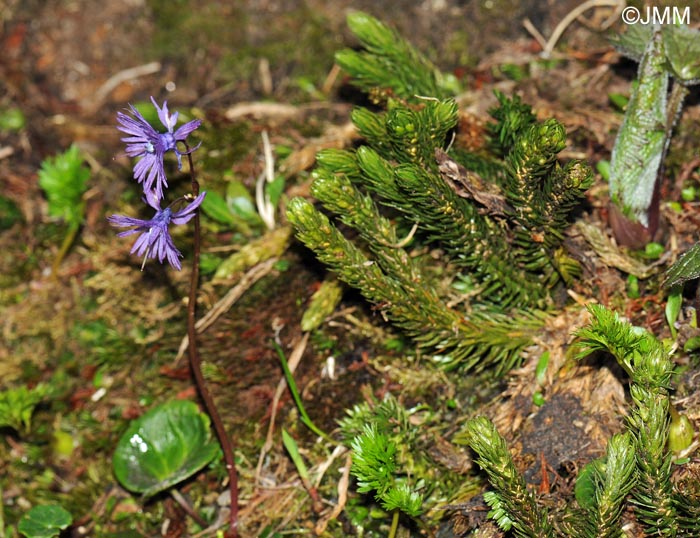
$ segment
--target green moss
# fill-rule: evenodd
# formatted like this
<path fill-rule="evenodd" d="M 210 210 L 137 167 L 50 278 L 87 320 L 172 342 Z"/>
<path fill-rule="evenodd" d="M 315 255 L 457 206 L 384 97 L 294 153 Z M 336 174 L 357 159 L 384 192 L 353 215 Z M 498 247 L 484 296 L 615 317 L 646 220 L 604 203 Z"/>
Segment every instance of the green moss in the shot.
<path fill-rule="evenodd" d="M 251 130 L 251 124 L 248 122 L 206 121 L 197 132 L 198 139 L 202 144 L 196 155 L 196 165 L 199 175 L 210 181 L 215 181 L 217 177 L 222 177 L 224 172 L 230 169 L 233 164 L 241 160 L 257 147 L 260 142 L 259 135 Z M 206 188 L 210 187 L 209 183 Z"/>
<path fill-rule="evenodd" d="M 163 0 L 150 0 L 149 5 L 153 14 L 155 25 L 150 56 L 154 58 L 168 58 L 182 69 L 202 69 L 202 62 L 193 61 L 193 54 L 204 53 L 204 62 L 217 77 L 217 83 L 244 84 L 246 92 L 259 83 L 258 71 L 260 58 L 268 59 L 273 78 L 296 79 L 303 76 L 319 87 L 333 64 L 333 51 L 339 47 L 338 36 L 328 28 L 328 22 L 306 5 L 285 10 L 283 5 L 274 15 L 257 9 L 253 6 L 239 6 L 238 3 L 216 3 L 203 6 L 192 0 L 167 1 Z M 285 87 L 284 100 L 308 100 L 308 92 L 298 85 L 291 92 L 289 86 Z"/>

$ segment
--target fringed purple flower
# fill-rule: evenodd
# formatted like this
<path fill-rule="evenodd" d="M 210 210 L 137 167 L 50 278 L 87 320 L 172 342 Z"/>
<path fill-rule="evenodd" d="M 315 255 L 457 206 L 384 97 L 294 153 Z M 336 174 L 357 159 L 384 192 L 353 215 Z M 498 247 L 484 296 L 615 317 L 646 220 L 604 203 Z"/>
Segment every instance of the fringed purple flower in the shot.
<path fill-rule="evenodd" d="M 206 190 L 198 196 L 183 209 L 173 212 L 170 206 L 160 210 L 160 201 L 147 193 L 147 203 L 157 210 L 155 216 L 149 220 L 145 220 L 119 215 L 113 215 L 107 218 L 112 225 L 119 227 L 135 227 L 119 233 L 119 238 L 137 233 L 141 233 L 132 247 L 131 252 L 144 257 L 142 268 L 148 258 L 156 258 L 162 263 L 166 258 L 172 267 L 181 270 L 181 264 L 179 258 L 183 256 L 176 247 L 169 232 L 170 224 L 179 225 L 187 223 L 194 215 L 206 195 Z"/>
<path fill-rule="evenodd" d="M 163 189 L 167 187 L 167 182 L 163 161 L 165 153 L 172 150 L 177 156 L 179 170 L 181 166 L 181 156 L 190 153 L 198 148 L 199 144 L 188 151 L 183 152 L 178 149 L 177 143 L 185 141 L 189 134 L 200 126 L 202 120 L 193 120 L 181 126 L 174 131 L 178 116 L 178 111 L 169 116 L 166 100 L 161 108 L 157 104 L 153 97 L 150 98 L 158 113 L 159 119 L 168 131 L 164 133 L 159 133 L 148 123 L 133 105 L 129 105 L 133 117 L 121 112 L 117 112 L 118 129 L 130 136 L 121 139 L 126 143 L 126 154 L 131 157 L 141 157 L 134 167 L 134 177 L 138 182 L 143 184 L 144 192 L 155 190 L 155 195 L 159 201 L 163 199 Z"/>

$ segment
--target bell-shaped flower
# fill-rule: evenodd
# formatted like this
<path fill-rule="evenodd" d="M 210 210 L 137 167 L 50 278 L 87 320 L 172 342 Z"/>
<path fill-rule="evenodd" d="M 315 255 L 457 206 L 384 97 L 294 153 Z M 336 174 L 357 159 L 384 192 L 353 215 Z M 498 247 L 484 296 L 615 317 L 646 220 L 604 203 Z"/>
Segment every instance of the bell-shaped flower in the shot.
<path fill-rule="evenodd" d="M 118 129 L 129 136 L 121 139 L 126 143 L 126 154 L 131 157 L 140 157 L 133 170 L 135 179 L 143 185 L 144 193 L 154 190 L 158 201 L 163 199 L 163 191 L 167 186 L 167 181 L 164 169 L 164 155 L 169 151 L 173 151 L 177 156 L 179 170 L 181 166 L 181 157 L 197 149 L 199 144 L 188 151 L 180 151 L 177 146 L 177 142 L 184 142 L 191 133 L 200 126 L 202 120 L 193 120 L 182 125 L 174 131 L 178 116 L 178 112 L 169 115 L 166 100 L 160 108 L 152 96 L 151 100 L 157 111 L 160 121 L 168 130 L 161 134 L 151 126 L 133 105 L 129 105 L 132 116 L 117 111 Z"/>
<path fill-rule="evenodd" d="M 183 256 L 176 247 L 169 232 L 170 224 L 179 225 L 187 223 L 194 215 L 206 195 L 206 191 L 203 192 L 182 209 L 174 212 L 170 206 L 160 210 L 160 202 L 151 191 L 146 191 L 146 202 L 157 211 L 155 215 L 151 220 L 144 220 L 126 216 L 114 215 L 107 218 L 111 224 L 118 227 L 131 227 L 131 229 L 120 232 L 119 237 L 140 233 L 130 252 L 144 257 L 142 268 L 148 258 L 158 259 L 162 263 L 166 258 L 171 266 L 180 271 L 181 265 L 179 258 Z"/>

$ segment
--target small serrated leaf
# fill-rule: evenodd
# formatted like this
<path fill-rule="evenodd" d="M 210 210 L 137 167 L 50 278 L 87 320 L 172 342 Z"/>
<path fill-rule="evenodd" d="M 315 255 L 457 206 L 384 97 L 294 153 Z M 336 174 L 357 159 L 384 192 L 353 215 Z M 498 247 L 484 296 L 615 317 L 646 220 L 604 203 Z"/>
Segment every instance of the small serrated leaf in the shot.
<path fill-rule="evenodd" d="M 673 76 L 680 82 L 685 85 L 692 85 L 700 82 L 700 30 L 690 28 L 686 26 L 664 25 L 662 29 L 667 60 Z"/>
<path fill-rule="evenodd" d="M 72 515 L 66 510 L 59 505 L 40 505 L 34 507 L 24 514 L 18 524 L 17 530 L 28 538 L 52 538 L 59 535 L 62 530 L 67 528 L 72 522 Z"/>
<path fill-rule="evenodd" d="M 636 24 L 627 26 L 627 31 L 623 34 L 616 34 L 610 37 L 609 39 L 613 46 L 622 54 L 638 62 L 640 61 L 651 38 L 653 31 L 652 25 Z"/>
<path fill-rule="evenodd" d="M 668 269 L 664 283 L 664 287 L 669 288 L 682 284 L 690 280 L 700 277 L 700 243 L 697 243 L 687 251 Z"/>

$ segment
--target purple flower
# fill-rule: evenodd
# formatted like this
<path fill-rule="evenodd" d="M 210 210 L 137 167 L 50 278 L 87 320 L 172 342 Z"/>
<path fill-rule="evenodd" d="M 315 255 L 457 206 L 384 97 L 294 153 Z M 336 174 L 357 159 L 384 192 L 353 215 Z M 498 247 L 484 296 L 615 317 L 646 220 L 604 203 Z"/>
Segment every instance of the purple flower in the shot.
<path fill-rule="evenodd" d="M 184 142 L 190 133 L 199 127 L 201 120 L 193 120 L 181 126 L 174 131 L 178 116 L 178 111 L 169 116 L 166 100 L 160 109 L 153 97 L 150 98 L 158 113 L 159 119 L 168 130 L 164 133 L 159 133 L 149 124 L 133 105 L 129 105 L 133 117 L 121 112 L 117 112 L 117 119 L 120 125 L 116 128 L 130 136 L 121 139 L 127 144 L 126 154 L 131 157 L 141 157 L 134 167 L 134 177 L 139 183 L 143 183 L 144 192 L 150 191 L 155 187 L 155 194 L 158 200 L 163 199 L 163 189 L 167 187 L 167 180 L 165 174 L 163 160 L 166 152 L 173 151 L 177 156 L 179 170 L 181 166 L 181 156 L 190 153 L 198 148 L 199 144 L 190 150 L 185 152 L 178 151 L 177 142 Z"/>
<path fill-rule="evenodd" d="M 162 263 L 167 258 L 169 264 L 180 271 L 181 265 L 179 258 L 183 256 L 175 246 L 169 231 L 169 224 L 179 225 L 187 223 L 194 215 L 206 195 L 206 191 L 204 191 L 185 207 L 177 212 L 173 212 L 170 206 L 160 210 L 160 201 L 147 193 L 147 201 L 157 212 L 151 220 L 145 220 L 119 215 L 113 215 L 107 218 L 113 226 L 134 228 L 118 233 L 119 238 L 137 233 L 141 233 L 132 247 L 131 252 L 144 257 L 142 268 L 148 258 L 157 258 Z"/>

